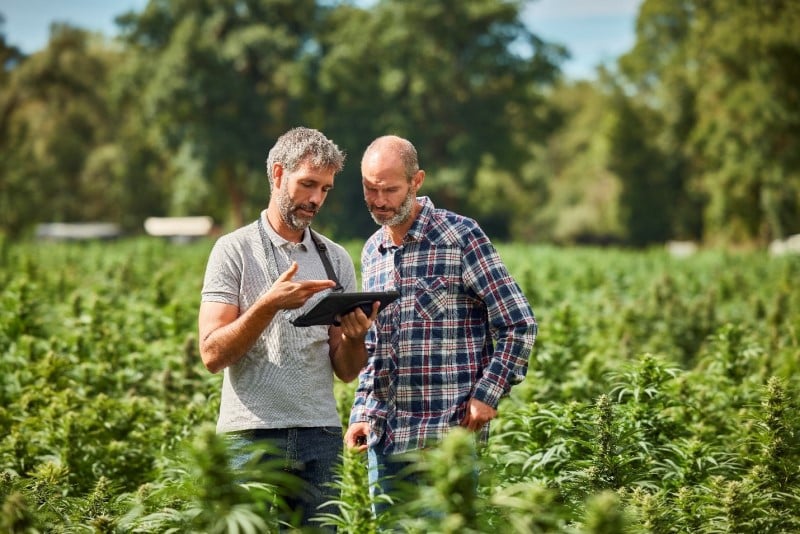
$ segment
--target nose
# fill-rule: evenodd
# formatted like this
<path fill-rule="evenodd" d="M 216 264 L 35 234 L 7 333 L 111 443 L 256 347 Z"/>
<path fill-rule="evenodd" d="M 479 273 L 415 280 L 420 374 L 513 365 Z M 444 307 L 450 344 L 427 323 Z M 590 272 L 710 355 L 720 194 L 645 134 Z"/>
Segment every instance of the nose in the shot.
<path fill-rule="evenodd" d="M 327 195 L 327 191 L 326 191 L 321 188 L 317 188 L 319 189 L 314 189 L 309 200 L 313 203 L 319 206 L 323 203 Z"/>
<path fill-rule="evenodd" d="M 370 192 L 372 203 L 378 207 L 382 207 L 385 203 L 385 194 L 381 191 L 374 191 Z"/>

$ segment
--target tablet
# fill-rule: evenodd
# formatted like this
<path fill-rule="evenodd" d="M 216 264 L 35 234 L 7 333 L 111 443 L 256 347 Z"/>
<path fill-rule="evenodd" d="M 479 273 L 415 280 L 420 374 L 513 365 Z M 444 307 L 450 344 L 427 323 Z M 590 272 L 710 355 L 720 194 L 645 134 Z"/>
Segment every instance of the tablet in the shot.
<path fill-rule="evenodd" d="M 368 317 L 371 312 L 373 302 L 380 301 L 379 311 L 383 310 L 387 305 L 400 297 L 399 291 L 387 291 L 385 292 L 361 292 L 343 293 L 331 292 L 319 301 L 312 309 L 291 321 L 294 326 L 299 327 L 318 325 L 340 325 L 338 318 L 359 306 Z"/>

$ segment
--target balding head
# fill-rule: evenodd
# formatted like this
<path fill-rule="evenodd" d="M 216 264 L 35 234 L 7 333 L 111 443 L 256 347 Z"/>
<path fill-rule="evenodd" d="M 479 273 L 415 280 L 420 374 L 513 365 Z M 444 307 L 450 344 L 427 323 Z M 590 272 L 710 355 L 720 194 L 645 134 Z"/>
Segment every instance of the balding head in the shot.
<path fill-rule="evenodd" d="M 412 180 L 419 170 L 418 154 L 414 146 L 410 141 L 395 135 L 386 135 L 375 139 L 366 149 L 362 158 L 362 169 L 368 160 L 374 163 L 379 161 L 386 165 L 391 165 L 398 164 L 402 166 L 405 177 L 408 182 Z"/>

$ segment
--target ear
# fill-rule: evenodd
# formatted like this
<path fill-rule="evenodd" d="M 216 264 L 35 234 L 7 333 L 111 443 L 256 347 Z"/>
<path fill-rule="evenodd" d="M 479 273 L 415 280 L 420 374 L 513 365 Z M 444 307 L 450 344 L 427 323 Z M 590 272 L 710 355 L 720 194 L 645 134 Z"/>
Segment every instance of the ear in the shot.
<path fill-rule="evenodd" d="M 273 184 L 276 189 L 280 189 L 281 187 L 284 169 L 281 163 L 273 163 L 272 173 L 273 179 Z"/>
<path fill-rule="evenodd" d="M 425 175 L 425 171 L 421 169 L 413 176 L 411 184 L 415 194 L 421 187 L 424 181 Z"/>

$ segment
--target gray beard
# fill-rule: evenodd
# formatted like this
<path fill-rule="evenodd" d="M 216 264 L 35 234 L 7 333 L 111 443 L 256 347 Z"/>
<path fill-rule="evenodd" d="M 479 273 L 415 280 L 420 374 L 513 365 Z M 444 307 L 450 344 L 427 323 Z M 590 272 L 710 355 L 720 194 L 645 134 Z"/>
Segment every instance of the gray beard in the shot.
<path fill-rule="evenodd" d="M 385 226 L 396 226 L 405 223 L 410 217 L 415 197 L 414 193 L 410 189 L 408 194 L 401 205 L 399 207 L 395 215 L 384 221 L 383 221 L 370 210 L 370 214 L 377 225 Z"/>
<path fill-rule="evenodd" d="M 304 231 L 311 223 L 312 219 L 308 218 L 300 218 L 295 213 L 295 208 L 287 192 L 280 191 L 278 200 L 279 210 L 282 219 L 293 231 Z"/>

